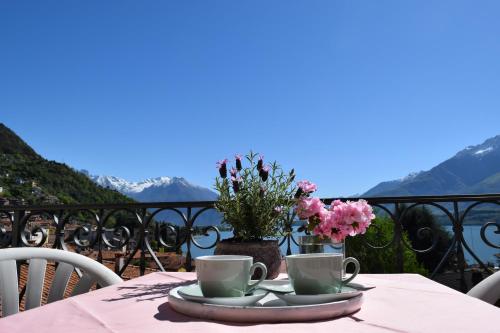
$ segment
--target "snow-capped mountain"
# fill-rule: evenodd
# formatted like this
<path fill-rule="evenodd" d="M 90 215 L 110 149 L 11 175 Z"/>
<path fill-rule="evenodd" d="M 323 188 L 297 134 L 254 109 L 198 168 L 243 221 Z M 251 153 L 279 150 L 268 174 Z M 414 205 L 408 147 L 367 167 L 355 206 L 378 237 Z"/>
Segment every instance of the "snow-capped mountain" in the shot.
<path fill-rule="evenodd" d="M 164 177 L 150 178 L 140 182 L 130 182 L 122 178 L 117 177 L 113 176 L 91 176 L 91 178 L 94 182 L 103 187 L 108 188 L 114 189 L 124 194 L 129 193 L 138 193 L 149 187 L 153 186 L 157 186 L 168 185 L 172 182 L 170 177 Z"/>
<path fill-rule="evenodd" d="M 91 179 L 100 186 L 116 190 L 136 200 L 144 202 L 187 201 L 204 201 L 215 200 L 217 196 L 214 192 L 206 188 L 192 184 L 182 177 L 165 177 L 149 178 L 139 182 L 133 182 L 114 176 L 90 176 Z"/>
<path fill-rule="evenodd" d="M 363 196 L 389 196 L 412 195 L 431 195 L 454 194 L 475 194 L 500 193 L 500 134 L 478 145 L 466 147 L 451 158 L 441 163 L 430 170 L 413 173 L 408 176 L 398 180 L 383 182 L 377 185 L 365 193 Z"/>

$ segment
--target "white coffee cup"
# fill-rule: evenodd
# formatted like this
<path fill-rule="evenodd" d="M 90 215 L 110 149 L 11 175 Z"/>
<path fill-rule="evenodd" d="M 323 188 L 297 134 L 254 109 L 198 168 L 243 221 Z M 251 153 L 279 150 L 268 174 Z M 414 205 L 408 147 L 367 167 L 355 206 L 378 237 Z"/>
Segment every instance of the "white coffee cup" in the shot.
<path fill-rule="evenodd" d="M 336 293 L 340 291 L 342 286 L 354 279 L 359 272 L 360 268 L 359 262 L 354 258 L 349 258 L 343 259 L 343 254 L 333 253 L 316 253 L 314 254 L 302 254 L 286 256 L 286 261 L 289 278 L 296 294 L 321 294 Z M 350 262 L 355 265 L 355 272 L 348 278 L 343 278 L 342 272 Z"/>
<path fill-rule="evenodd" d="M 252 291 L 258 284 L 264 280 L 267 275 L 267 267 L 261 262 L 253 263 L 253 258 L 249 256 L 229 255 L 214 255 L 212 256 L 204 256 L 196 258 L 196 270 L 198 282 L 202 292 L 205 297 L 240 297 Z M 250 284 L 250 278 L 258 267 L 262 270 L 262 274 L 260 280 Z"/>

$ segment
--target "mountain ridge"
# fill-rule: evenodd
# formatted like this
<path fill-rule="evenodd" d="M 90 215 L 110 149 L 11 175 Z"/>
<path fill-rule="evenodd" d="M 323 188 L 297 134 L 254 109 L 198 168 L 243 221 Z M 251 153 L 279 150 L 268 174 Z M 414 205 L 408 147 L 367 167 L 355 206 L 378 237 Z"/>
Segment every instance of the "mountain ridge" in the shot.
<path fill-rule="evenodd" d="M 450 158 L 444 161 L 427 171 L 421 171 L 412 175 L 411 177 L 405 177 L 401 179 L 381 182 L 364 193 L 363 196 L 367 197 L 380 196 L 404 196 L 427 195 L 468 194 L 500 193 L 500 135 L 487 139 L 481 144 L 466 147 L 458 152 Z"/>
<path fill-rule="evenodd" d="M 102 203 L 121 203 L 132 202 L 133 200 L 113 190 L 103 188 L 95 184 L 84 175 L 65 164 L 45 159 L 37 153 L 11 129 L 0 122 L 0 196 L 3 202 L 37 204 Z"/>
<path fill-rule="evenodd" d="M 154 178 L 148 178 L 142 181 L 136 182 L 132 182 L 116 176 L 94 175 L 88 175 L 90 179 L 100 186 L 113 189 L 136 200 L 144 202 L 179 201 L 211 201 L 217 199 L 217 194 L 209 189 L 191 183 L 182 177 L 172 177 L 162 176 Z"/>

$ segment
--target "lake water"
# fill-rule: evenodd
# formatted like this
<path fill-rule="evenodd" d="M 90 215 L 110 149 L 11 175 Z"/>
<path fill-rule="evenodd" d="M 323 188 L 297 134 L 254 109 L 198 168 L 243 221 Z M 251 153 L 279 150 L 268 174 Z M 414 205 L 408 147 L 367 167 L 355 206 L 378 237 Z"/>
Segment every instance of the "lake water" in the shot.
<path fill-rule="evenodd" d="M 481 225 L 466 225 L 463 232 L 464 238 L 469 246 L 479 258 L 485 262 L 490 262 L 497 266 L 500 259 L 495 258 L 495 254 L 500 253 L 500 249 L 496 249 L 489 246 L 482 240 L 480 235 Z M 500 234 L 495 234 L 496 227 L 490 227 L 486 229 L 486 237 L 491 243 L 496 245 L 500 245 Z M 476 263 L 475 259 L 465 250 L 465 257 L 466 261 L 470 264 Z M 447 231 L 453 235 L 452 226 L 444 226 Z"/>
<path fill-rule="evenodd" d="M 477 225 L 469 225 L 464 227 L 464 237 L 467 243 L 478 257 L 485 262 L 491 262 L 498 266 L 498 260 L 494 255 L 500 252 L 500 250 L 490 247 L 481 240 L 480 233 L 481 226 Z M 486 234 L 489 241 L 494 244 L 500 244 L 500 235 L 494 233 L 495 227 L 491 227 L 486 230 Z M 192 257 L 195 258 L 198 256 L 214 254 L 213 253 L 214 248 L 205 250 L 204 249 L 200 249 L 192 245 L 191 249 Z M 210 236 L 197 238 L 197 241 L 204 246 L 210 245 L 215 239 L 215 234 L 210 232 Z M 221 239 L 229 238 L 232 237 L 232 232 L 226 231 L 221 231 Z M 476 262 L 468 252 L 465 252 L 465 258 L 470 265 Z M 298 253 L 298 247 L 292 242 L 291 248 L 293 253 Z M 281 247 L 282 254 L 286 254 L 286 241 Z M 444 226 L 444 228 L 452 234 L 452 226 Z M 182 247 L 184 254 L 186 250 L 186 245 L 183 245 Z"/>

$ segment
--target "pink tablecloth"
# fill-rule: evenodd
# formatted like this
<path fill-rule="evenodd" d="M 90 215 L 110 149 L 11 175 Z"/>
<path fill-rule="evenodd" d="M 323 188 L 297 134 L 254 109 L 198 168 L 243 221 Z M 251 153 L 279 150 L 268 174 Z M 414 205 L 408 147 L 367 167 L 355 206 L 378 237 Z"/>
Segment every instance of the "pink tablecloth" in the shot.
<path fill-rule="evenodd" d="M 167 302 L 168 291 L 173 287 L 194 281 L 195 273 L 154 273 L 113 286 L 61 301 L 5 318 L 0 320 L 0 333 L 31 332 L 71 333 L 90 332 L 94 333 L 157 332 L 165 333 L 212 332 L 274 332 L 337 332 L 495 332 L 500 332 L 498 321 L 500 317 L 500 309 L 488 304 L 455 291 L 421 276 L 413 274 L 362 275 L 356 277 L 356 282 L 374 285 L 377 287 L 365 292 L 365 301 L 360 311 L 352 315 L 328 321 L 303 323 L 269 324 L 250 325 L 203 321 L 187 317 L 172 311 Z"/>

